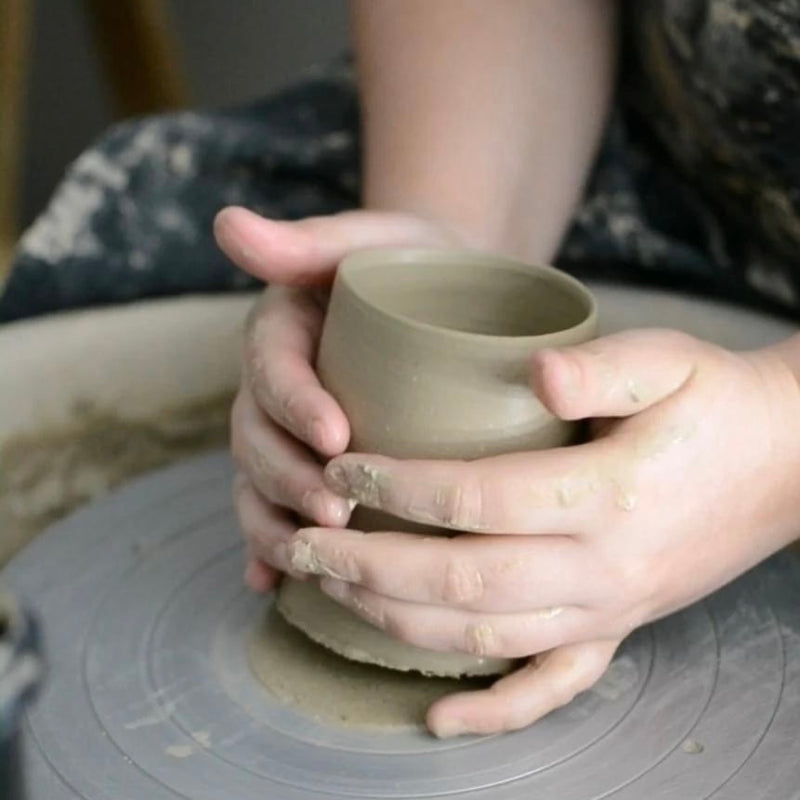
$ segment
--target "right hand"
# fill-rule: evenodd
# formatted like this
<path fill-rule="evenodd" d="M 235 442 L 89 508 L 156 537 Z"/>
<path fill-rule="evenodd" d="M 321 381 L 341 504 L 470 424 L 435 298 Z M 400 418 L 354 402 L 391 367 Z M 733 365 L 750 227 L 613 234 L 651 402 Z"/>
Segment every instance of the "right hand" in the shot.
<path fill-rule="evenodd" d="M 406 213 L 355 211 L 291 222 L 271 221 L 241 208 L 226 208 L 217 215 L 214 228 L 218 245 L 237 266 L 270 284 L 247 318 L 241 384 L 232 411 L 232 451 L 239 470 L 235 484 L 234 502 L 248 550 L 244 581 L 256 592 L 270 592 L 282 572 L 291 572 L 287 543 L 299 526 L 300 516 L 319 526 L 345 527 L 352 511 L 349 503 L 326 488 L 323 479 L 324 460 L 345 452 L 350 436 L 349 422 L 334 398 L 323 389 L 315 373 L 314 363 L 331 285 L 338 263 L 350 252 L 364 248 L 386 246 L 452 247 L 466 244 L 456 234 L 424 218 Z"/>

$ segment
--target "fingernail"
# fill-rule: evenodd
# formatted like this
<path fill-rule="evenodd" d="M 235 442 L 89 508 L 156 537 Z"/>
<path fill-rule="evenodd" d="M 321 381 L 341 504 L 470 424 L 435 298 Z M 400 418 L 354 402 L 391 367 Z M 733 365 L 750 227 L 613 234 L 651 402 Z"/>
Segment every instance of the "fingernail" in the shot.
<path fill-rule="evenodd" d="M 289 558 L 289 562 L 292 569 L 298 572 L 317 575 L 325 574 L 319 560 L 314 545 L 309 541 L 298 539 L 288 547 Z"/>
<path fill-rule="evenodd" d="M 325 475 L 326 482 L 331 490 L 346 497 L 349 492 L 349 488 L 346 471 L 342 465 L 337 463 L 331 463 L 326 468 Z"/>
<path fill-rule="evenodd" d="M 452 738 L 463 735 L 468 732 L 461 720 L 455 719 L 446 719 L 437 725 L 432 731 L 435 736 L 440 739 L 445 739 Z"/>
<path fill-rule="evenodd" d="M 336 527 L 345 527 L 349 519 L 351 512 L 356 504 L 355 500 L 339 498 L 329 498 L 326 502 L 327 508 L 327 512 L 325 524 Z"/>
<path fill-rule="evenodd" d="M 386 482 L 386 475 L 382 470 L 371 464 L 358 462 L 346 465 L 332 464 L 325 472 L 331 489 L 337 493 L 363 504 L 373 507 L 380 507 L 382 490 Z"/>
<path fill-rule="evenodd" d="M 320 588 L 325 594 L 337 600 L 341 601 L 346 600 L 349 594 L 349 584 L 342 580 L 327 577 L 320 580 Z"/>

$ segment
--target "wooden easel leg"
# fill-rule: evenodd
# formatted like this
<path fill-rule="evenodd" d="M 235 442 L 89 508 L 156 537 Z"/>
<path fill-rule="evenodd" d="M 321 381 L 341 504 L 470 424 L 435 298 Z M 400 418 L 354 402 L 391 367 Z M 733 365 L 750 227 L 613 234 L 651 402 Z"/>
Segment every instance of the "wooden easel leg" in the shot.
<path fill-rule="evenodd" d="M 83 0 L 115 102 L 117 112 L 123 117 L 188 106 L 189 93 L 179 54 L 179 42 L 170 24 L 168 12 L 162 0 Z"/>
<path fill-rule="evenodd" d="M 29 72 L 32 0 L 0 0 L 0 288 L 7 277 L 12 253 L 18 234 L 18 201 L 24 146 L 23 132 L 27 79 Z"/>

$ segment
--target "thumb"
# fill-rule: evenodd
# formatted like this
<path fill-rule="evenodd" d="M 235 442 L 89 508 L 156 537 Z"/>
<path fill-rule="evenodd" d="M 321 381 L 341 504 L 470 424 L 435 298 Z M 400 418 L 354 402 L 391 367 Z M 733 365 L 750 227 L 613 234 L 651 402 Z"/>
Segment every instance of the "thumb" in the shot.
<path fill-rule="evenodd" d="M 218 212 L 214 222 L 214 234 L 219 247 L 237 266 L 265 282 L 304 287 L 327 285 L 332 281 L 336 266 L 351 251 L 373 247 L 392 246 L 420 246 L 443 247 L 457 245 L 456 237 L 429 221 L 411 214 L 360 210 L 293 221 L 278 221 L 264 218 L 244 208 L 230 207 Z"/>
<path fill-rule="evenodd" d="M 602 678 L 620 642 L 600 640 L 561 646 L 533 658 L 526 666 L 502 678 L 488 690 L 456 693 L 436 701 L 427 712 L 426 722 L 432 733 L 441 739 L 469 733 L 490 734 L 520 729 L 531 724 L 552 711 L 572 701 L 576 695 L 589 689 Z"/>
<path fill-rule="evenodd" d="M 579 345 L 557 349 L 543 349 L 532 357 L 531 385 L 538 398 L 550 411 L 561 419 L 572 420 L 594 417 L 621 417 L 633 415 L 663 400 L 681 388 L 696 373 L 698 362 L 708 355 L 709 345 L 679 331 L 652 329 L 621 332 Z"/>

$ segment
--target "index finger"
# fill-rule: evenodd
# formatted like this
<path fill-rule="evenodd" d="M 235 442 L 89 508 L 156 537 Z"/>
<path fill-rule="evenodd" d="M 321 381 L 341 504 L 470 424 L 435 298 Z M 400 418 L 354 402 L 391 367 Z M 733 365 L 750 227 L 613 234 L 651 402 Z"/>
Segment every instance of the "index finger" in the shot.
<path fill-rule="evenodd" d="M 267 415 L 282 427 L 323 455 L 332 456 L 343 452 L 349 440 L 349 425 L 346 417 L 336 401 L 321 385 L 313 367 L 313 361 L 323 322 L 323 311 L 308 291 L 281 287 L 270 287 L 251 312 L 246 329 L 243 370 L 258 404 Z"/>
<path fill-rule="evenodd" d="M 332 490 L 365 506 L 383 511 L 404 519 L 433 526 L 468 532 L 510 534 L 581 534 L 596 516 L 601 504 L 612 502 L 622 489 L 615 478 L 612 455 L 614 446 L 606 439 L 581 445 L 549 450 L 508 454 L 469 462 L 459 461 L 398 460 L 372 455 L 346 454 L 333 459 L 325 469 L 325 481 Z"/>
<path fill-rule="evenodd" d="M 431 731 L 441 739 L 469 733 L 488 734 L 514 730 L 527 726 L 554 710 L 572 701 L 577 694 L 587 690 L 600 680 L 608 667 L 619 645 L 618 641 L 598 640 L 561 646 L 531 660 L 528 665 L 499 680 L 490 689 L 449 695 L 435 702 L 428 711 L 426 722 Z"/>

